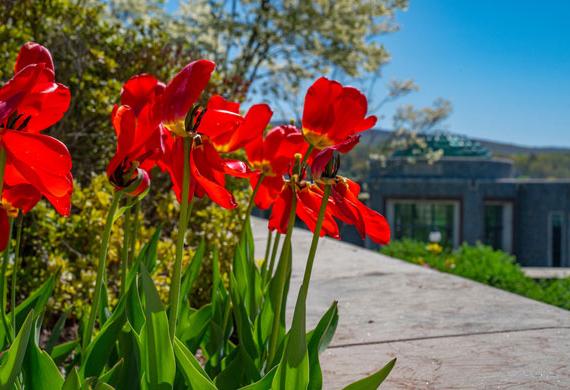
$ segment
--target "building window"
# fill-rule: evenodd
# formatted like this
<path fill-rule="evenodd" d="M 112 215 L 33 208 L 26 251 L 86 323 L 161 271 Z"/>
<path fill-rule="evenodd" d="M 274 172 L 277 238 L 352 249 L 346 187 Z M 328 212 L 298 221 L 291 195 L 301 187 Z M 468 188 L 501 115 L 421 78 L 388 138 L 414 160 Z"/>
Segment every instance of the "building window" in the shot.
<path fill-rule="evenodd" d="M 512 249 L 512 204 L 508 202 L 497 202 L 491 201 L 489 202 L 485 202 L 484 215 L 484 233 L 483 242 L 495 249 L 511 253 Z"/>
<path fill-rule="evenodd" d="M 399 200 L 388 200 L 387 207 L 388 217 L 392 230 L 394 239 L 409 238 L 421 241 L 428 242 L 431 237 L 441 237 L 441 244 L 456 247 L 459 243 L 459 211 L 458 202 L 454 201 Z M 432 234 L 436 232 L 440 234 Z"/>
<path fill-rule="evenodd" d="M 549 248 L 550 262 L 551 266 L 556 267 L 562 266 L 563 256 L 563 214 L 560 212 L 551 212 L 549 215 Z"/>

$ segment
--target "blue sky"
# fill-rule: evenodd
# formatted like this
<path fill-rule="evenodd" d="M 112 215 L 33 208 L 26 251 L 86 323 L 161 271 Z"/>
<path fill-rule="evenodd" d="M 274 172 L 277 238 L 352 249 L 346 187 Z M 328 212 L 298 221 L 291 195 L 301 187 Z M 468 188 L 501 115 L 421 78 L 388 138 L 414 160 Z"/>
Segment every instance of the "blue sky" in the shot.
<path fill-rule="evenodd" d="M 539 1 L 521 0 L 476 0 L 411 0 L 409 10 L 397 16 L 402 30 L 382 39 L 394 59 L 383 69 L 384 80 L 412 78 L 421 86 L 421 91 L 403 100 L 418 106 L 429 105 L 437 96 L 447 98 L 453 103 L 454 111 L 448 122 L 449 130 L 476 137 L 536 146 L 570 146 L 570 1 L 562 0 Z M 386 106 L 382 114 L 387 117 L 386 124 L 390 124 L 390 118 L 395 108 L 394 104 Z M 384 94 L 383 88 L 378 88 L 376 94 Z"/>

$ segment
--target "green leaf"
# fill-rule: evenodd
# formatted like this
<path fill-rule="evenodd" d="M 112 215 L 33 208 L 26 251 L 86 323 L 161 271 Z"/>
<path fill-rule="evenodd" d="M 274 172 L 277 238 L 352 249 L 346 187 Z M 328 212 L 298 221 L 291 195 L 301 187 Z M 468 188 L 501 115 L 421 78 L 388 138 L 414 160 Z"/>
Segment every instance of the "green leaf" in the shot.
<path fill-rule="evenodd" d="M 185 299 L 189 295 L 198 276 L 204 255 L 205 251 L 205 241 L 203 237 L 194 255 L 192 261 L 188 265 L 185 270 L 182 277 L 181 292 L 181 299 Z"/>
<path fill-rule="evenodd" d="M 304 389 L 308 387 L 310 381 L 309 372 L 309 358 L 306 335 L 306 303 L 302 285 L 299 293 L 295 307 L 291 328 L 286 339 L 284 351 L 278 366 L 277 372 L 274 378 L 272 388 L 275 389 Z"/>
<path fill-rule="evenodd" d="M 121 298 L 112 315 L 107 321 L 101 330 L 93 340 L 87 347 L 85 354 L 85 358 L 81 364 L 80 373 L 83 378 L 93 377 L 97 377 L 101 374 L 114 347 L 119 333 L 126 321 L 125 305 L 125 297 Z"/>
<path fill-rule="evenodd" d="M 114 387 L 108 384 L 102 382 L 98 382 L 94 389 L 95 390 L 114 390 Z"/>
<path fill-rule="evenodd" d="M 24 360 L 23 368 L 25 388 L 43 390 L 60 389 L 64 382 L 64 380 L 58 368 L 48 353 L 39 348 L 36 337 L 32 334 L 28 343 L 26 354 Z"/>
<path fill-rule="evenodd" d="M 111 312 L 109 309 L 108 297 L 108 293 L 106 288 L 102 288 L 101 291 L 101 297 L 99 309 L 99 320 L 100 326 L 103 326 L 106 322 L 111 316 Z M 105 277 L 103 285 L 107 285 L 106 278 L 107 277 Z"/>
<path fill-rule="evenodd" d="M 53 328 L 49 338 L 46 344 L 46 348 L 45 349 L 48 354 L 51 354 L 53 348 L 60 337 L 62 331 L 64 327 L 66 321 L 69 314 L 69 310 L 67 310 L 59 317 L 56 323 Z"/>
<path fill-rule="evenodd" d="M 383 368 L 369 376 L 358 381 L 345 387 L 344 390 L 376 390 L 382 383 L 387 377 L 393 368 L 396 362 L 396 358 L 394 358 L 383 367 Z"/>
<path fill-rule="evenodd" d="M 251 383 L 258 381 L 260 378 L 259 372 L 252 359 L 242 346 L 238 346 L 229 356 L 225 358 L 222 364 L 225 368 L 215 379 L 216 386 L 221 390 L 232 390 Z"/>
<path fill-rule="evenodd" d="M 145 367 L 146 377 L 149 384 L 152 389 L 172 388 L 174 382 L 176 371 L 176 366 L 174 353 L 169 333 L 169 327 L 167 315 L 151 278 L 144 264 L 141 268 L 141 277 L 145 300 L 145 309 L 146 321 L 143 330 L 143 340 L 142 345 Z"/>
<path fill-rule="evenodd" d="M 275 366 L 261 379 L 258 381 L 252 384 L 240 388 L 239 390 L 263 390 L 270 389 L 274 377 L 277 371 L 277 366 Z"/>
<path fill-rule="evenodd" d="M 140 341 L 140 337 L 128 322 L 123 328 L 119 335 L 118 342 L 119 358 L 125 361 L 115 382 L 110 383 L 118 389 L 138 390 L 141 385 L 141 380 L 144 376 L 144 372 L 142 368 L 142 362 Z M 136 381 L 132 379 L 136 377 Z"/>
<path fill-rule="evenodd" d="M 179 325 L 177 328 L 177 337 L 185 343 L 191 344 L 196 348 L 199 344 L 202 336 L 206 330 L 212 318 L 212 308 L 211 304 L 206 304 L 200 309 L 180 318 L 181 320 Z"/>
<path fill-rule="evenodd" d="M 11 389 L 14 385 L 15 380 L 20 373 L 25 356 L 32 328 L 34 316 L 34 310 L 30 309 L 26 318 L 14 341 L 6 353 L 0 366 L 0 389 Z"/>
<path fill-rule="evenodd" d="M 145 322 L 145 315 L 139 293 L 138 283 L 135 279 L 131 284 L 127 292 L 126 312 L 128 321 L 134 330 L 140 335 L 140 334 Z"/>
<path fill-rule="evenodd" d="M 51 358 L 58 364 L 64 361 L 67 357 L 79 344 L 79 340 L 72 340 L 74 341 L 69 341 L 55 346 L 50 354 Z"/>
<path fill-rule="evenodd" d="M 337 302 L 335 301 L 320 320 L 315 329 L 307 335 L 308 343 L 310 374 L 309 389 L 322 389 L 322 373 L 319 360 L 319 353 L 322 353 L 326 348 L 332 339 L 338 323 L 338 311 Z"/>
<path fill-rule="evenodd" d="M 57 273 L 51 275 L 39 288 L 34 291 L 22 302 L 17 306 L 15 311 L 16 325 L 16 330 L 21 327 L 24 320 L 32 308 L 37 316 L 42 312 L 50 297 L 54 288 L 57 275 Z"/>
<path fill-rule="evenodd" d="M 98 378 L 98 382 L 100 382 L 111 385 L 116 386 L 116 385 L 119 380 L 119 376 L 122 370 L 124 365 L 124 361 L 123 359 L 119 359 L 115 365 L 110 369 L 104 373 Z"/>
<path fill-rule="evenodd" d="M 77 367 L 73 367 L 71 371 L 69 373 L 61 389 L 62 390 L 80 390 L 82 386 L 81 385 L 81 380 L 77 371 Z"/>
<path fill-rule="evenodd" d="M 161 226 L 157 227 L 150 240 L 144 245 L 139 254 L 139 258 L 146 267 L 149 274 L 153 272 L 156 266 L 157 258 L 158 244 L 161 232 Z"/>
<path fill-rule="evenodd" d="M 176 338 L 174 344 L 174 348 L 177 364 L 184 376 L 189 389 L 202 390 L 217 390 L 217 388 L 204 371 L 195 357 L 192 353 L 180 340 Z"/>
<path fill-rule="evenodd" d="M 250 321 L 245 304 L 242 299 L 245 297 L 242 297 L 234 286 L 240 284 L 236 280 L 233 273 L 230 275 L 231 279 L 231 286 L 230 291 L 234 316 L 236 324 L 237 332 L 239 341 L 239 345 L 244 347 L 244 348 L 252 359 L 256 359 L 259 355 L 258 349 L 254 339 L 253 329 L 253 325 Z"/>

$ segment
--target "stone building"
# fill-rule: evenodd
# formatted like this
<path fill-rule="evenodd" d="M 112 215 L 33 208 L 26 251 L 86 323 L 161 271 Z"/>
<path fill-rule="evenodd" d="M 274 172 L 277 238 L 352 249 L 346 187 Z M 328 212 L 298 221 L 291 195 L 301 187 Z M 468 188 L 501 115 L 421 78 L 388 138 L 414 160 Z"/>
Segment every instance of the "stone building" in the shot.
<path fill-rule="evenodd" d="M 444 156 L 433 164 L 419 158 L 413 163 L 408 162 L 413 151 L 401 151 L 395 154 L 383 164 L 377 161 L 371 161 L 370 177 L 368 181 L 369 205 L 386 216 L 391 226 L 394 240 L 409 237 L 424 241 L 435 240 L 454 247 L 464 242 L 472 244 L 481 242 L 513 254 L 523 266 L 570 266 L 570 180 L 520 179 L 514 178 L 513 163 L 508 159 L 493 158 L 489 152 L 477 143 L 458 136 L 438 133 L 426 136 L 425 140 L 430 148 L 442 150 Z"/>

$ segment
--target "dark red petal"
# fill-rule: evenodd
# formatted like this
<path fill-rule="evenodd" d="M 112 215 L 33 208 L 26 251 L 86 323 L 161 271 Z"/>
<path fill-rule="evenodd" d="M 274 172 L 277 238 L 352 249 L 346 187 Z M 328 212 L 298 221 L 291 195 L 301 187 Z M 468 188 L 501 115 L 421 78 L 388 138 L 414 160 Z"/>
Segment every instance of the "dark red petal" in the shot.
<path fill-rule="evenodd" d="M 286 234 L 289 221 L 289 216 L 291 211 L 292 203 L 292 191 L 289 185 L 284 186 L 279 196 L 275 201 L 271 213 L 268 226 L 270 230 L 276 230 L 282 234 Z"/>
<path fill-rule="evenodd" d="M 257 207 L 261 209 L 269 209 L 280 194 L 282 189 L 285 184 L 284 179 L 280 176 L 265 176 L 259 188 L 254 200 Z M 259 179 L 259 173 L 254 175 L 250 176 L 250 182 L 252 189 L 256 186 Z"/>
<path fill-rule="evenodd" d="M 225 176 L 224 171 L 216 171 L 215 162 L 211 161 L 208 157 L 208 144 L 197 147 L 193 147 L 191 151 L 190 165 L 192 180 L 195 180 L 198 185 L 202 187 L 207 195 L 212 201 L 225 208 L 230 209 L 238 207 L 232 194 L 224 187 L 225 183 Z"/>
<path fill-rule="evenodd" d="M 366 231 L 366 235 L 373 241 L 378 244 L 383 245 L 387 244 L 390 240 L 390 227 L 386 219 L 382 215 L 375 211 L 369 208 L 362 204 L 360 204 L 359 207 L 361 213 L 365 221 Z"/>
<path fill-rule="evenodd" d="M 324 149 L 316 154 L 311 164 L 311 173 L 313 177 L 317 178 L 321 177 L 323 172 L 324 172 L 327 165 L 333 156 L 334 149 L 330 147 Z"/>
<path fill-rule="evenodd" d="M 3 141 L 7 154 L 7 165 L 13 164 L 29 184 L 33 185 L 43 194 L 51 194 L 57 197 L 66 195 L 72 189 L 72 182 L 69 178 L 69 173 L 72 166 L 71 161 L 71 157 L 65 145 L 54 138 L 45 135 L 13 131 L 6 131 L 3 137 Z"/>
<path fill-rule="evenodd" d="M 198 99 L 200 95 L 207 85 L 211 75 L 215 67 L 215 63 L 208 60 L 199 60 L 190 63 L 183 69 L 169 82 L 160 98 L 159 110 L 158 114 L 161 120 L 165 122 L 169 122 L 184 118 L 191 107 Z"/>
<path fill-rule="evenodd" d="M 337 151 L 340 153 L 347 153 L 350 151 L 359 143 L 360 139 L 360 135 L 352 135 L 347 138 L 341 143 L 335 145 L 331 147 L 332 149 Z"/>
<path fill-rule="evenodd" d="M 12 206 L 16 208 L 21 210 L 24 214 L 28 212 L 38 203 L 41 198 L 41 193 L 32 186 L 28 184 L 22 184 L 24 185 L 9 186 L 5 186 L 2 195 L 5 200 Z"/>
<path fill-rule="evenodd" d="M 128 80 L 123 86 L 121 93 L 121 104 L 130 106 L 134 110 L 136 115 L 140 112 L 145 105 L 151 102 L 164 91 L 165 85 L 157 80 L 153 75 L 147 74 L 140 74 L 142 75 L 137 75 Z"/>
<path fill-rule="evenodd" d="M 4 209 L 0 208 L 0 251 L 3 251 L 7 248 L 10 237 L 10 225 L 7 213 Z"/>
<path fill-rule="evenodd" d="M 61 84 L 57 84 L 53 83 L 48 89 L 41 86 L 37 86 L 26 96 L 18 106 L 16 110 L 25 118 L 30 116 L 31 118 L 23 130 L 27 132 L 38 132 L 47 128 L 53 125 L 62 119 L 70 104 L 71 96 L 69 89 L 65 86 Z"/>
<path fill-rule="evenodd" d="M 45 67 L 45 64 L 32 65 L 26 67 L 7 82 L 0 88 L 0 123 L 3 123 L 10 114 L 20 108 L 25 100 L 25 104 L 33 108 L 35 102 L 38 100 L 37 91 L 48 90 L 53 89 L 55 84 L 53 82 L 54 76 L 53 71 Z M 41 106 L 41 103 L 36 103 L 35 106 Z"/>
<path fill-rule="evenodd" d="M 44 195 L 46 198 L 53 206 L 58 213 L 64 216 L 69 216 L 71 209 L 71 202 L 72 192 L 71 190 L 64 195 L 60 197 L 56 197 L 48 193 Z M 70 174 L 69 179 L 72 182 L 72 178 Z"/>
<path fill-rule="evenodd" d="M 38 64 L 42 63 L 46 65 L 45 66 L 53 71 L 55 70 L 53 60 L 51 55 L 48 49 L 41 45 L 37 43 L 33 42 L 28 42 L 21 47 L 21 48 L 17 58 L 14 71 L 16 73 L 20 71 L 27 66 L 31 64 Z"/>
<path fill-rule="evenodd" d="M 298 199 L 297 214 L 301 220 L 305 223 L 310 230 L 314 232 L 316 225 L 322 202 L 322 192 L 316 185 L 312 185 L 297 192 Z M 320 236 L 328 235 L 334 238 L 340 238 L 338 227 L 328 207 L 326 208 Z"/>

